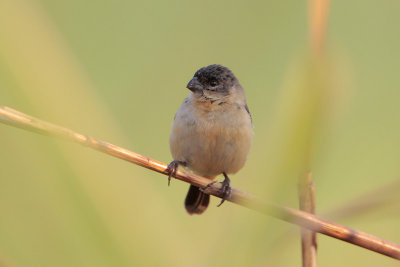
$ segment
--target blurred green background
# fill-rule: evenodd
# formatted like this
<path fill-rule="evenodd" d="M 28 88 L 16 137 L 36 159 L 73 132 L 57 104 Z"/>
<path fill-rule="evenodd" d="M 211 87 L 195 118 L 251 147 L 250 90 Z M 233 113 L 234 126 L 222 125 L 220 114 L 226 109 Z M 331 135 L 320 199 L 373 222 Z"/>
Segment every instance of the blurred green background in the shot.
<path fill-rule="evenodd" d="M 184 87 L 197 69 L 208 64 L 219 63 L 231 68 L 244 86 L 255 126 L 255 138 L 247 164 L 238 174 L 232 176 L 233 185 L 280 204 L 297 208 L 297 178 L 303 168 L 311 167 L 316 185 L 317 213 L 336 221 L 400 244 L 399 182 L 400 134 L 400 62 L 399 1 L 331 1 L 327 40 L 327 58 L 317 65 L 309 60 L 308 44 L 307 1 L 106 1 L 2 0 L 0 6 L 0 104 L 124 147 L 167 163 L 171 161 L 168 140 L 174 113 L 189 92 Z M 188 216 L 182 206 L 188 185 L 174 180 L 169 188 L 165 176 L 74 144 L 20 130 L 6 125 L 0 125 L 0 266 L 301 266 L 299 230 L 294 226 L 229 203 L 217 208 L 215 198 L 203 216 Z M 319 234 L 319 266 L 399 266 L 397 261 Z M 379 188 L 389 184 L 389 190 Z"/>

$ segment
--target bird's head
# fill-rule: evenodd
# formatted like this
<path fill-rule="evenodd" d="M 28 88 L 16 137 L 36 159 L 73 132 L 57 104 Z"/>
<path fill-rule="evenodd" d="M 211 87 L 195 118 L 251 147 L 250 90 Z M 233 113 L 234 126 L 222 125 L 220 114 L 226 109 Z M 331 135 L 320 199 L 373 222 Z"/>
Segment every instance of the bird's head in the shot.
<path fill-rule="evenodd" d="M 220 65 L 215 64 L 202 68 L 197 71 L 187 85 L 187 88 L 192 91 L 195 97 L 203 98 L 207 100 L 215 101 L 234 93 L 235 88 L 239 83 L 232 71 L 225 67 Z"/>

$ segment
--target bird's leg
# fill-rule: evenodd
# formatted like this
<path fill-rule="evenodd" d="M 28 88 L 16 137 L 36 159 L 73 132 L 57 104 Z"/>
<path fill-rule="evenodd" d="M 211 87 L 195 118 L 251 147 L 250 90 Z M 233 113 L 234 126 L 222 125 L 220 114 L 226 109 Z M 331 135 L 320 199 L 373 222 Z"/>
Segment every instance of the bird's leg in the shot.
<path fill-rule="evenodd" d="M 216 206 L 218 207 L 222 205 L 226 199 L 230 198 L 232 189 L 230 185 L 230 180 L 226 173 L 224 171 L 223 174 L 225 178 L 223 182 L 222 183 L 222 188 L 221 188 L 223 196 L 221 202 Z"/>
<path fill-rule="evenodd" d="M 166 170 L 168 174 L 168 186 L 170 185 L 171 177 L 171 176 L 175 176 L 179 165 L 186 166 L 186 162 L 182 161 L 173 160 L 168 166 Z"/>

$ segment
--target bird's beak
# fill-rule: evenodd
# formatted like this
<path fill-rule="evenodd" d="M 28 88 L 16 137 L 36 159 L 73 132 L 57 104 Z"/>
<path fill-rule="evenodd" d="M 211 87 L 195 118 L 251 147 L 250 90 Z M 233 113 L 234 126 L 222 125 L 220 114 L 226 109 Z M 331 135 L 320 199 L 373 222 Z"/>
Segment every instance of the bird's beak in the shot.
<path fill-rule="evenodd" d="M 193 77 L 189 82 L 186 87 L 193 92 L 198 91 L 199 91 L 203 90 L 203 86 L 201 84 L 198 80 L 197 77 Z"/>

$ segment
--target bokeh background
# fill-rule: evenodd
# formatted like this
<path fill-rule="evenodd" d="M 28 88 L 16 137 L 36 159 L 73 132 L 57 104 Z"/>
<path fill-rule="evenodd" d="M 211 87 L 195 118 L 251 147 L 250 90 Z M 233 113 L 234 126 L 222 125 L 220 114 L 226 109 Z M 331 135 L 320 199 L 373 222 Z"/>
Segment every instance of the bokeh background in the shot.
<path fill-rule="evenodd" d="M 105 1 L 1 0 L 0 8 L 0 103 L 40 118 L 113 143 L 167 163 L 171 161 L 168 139 L 174 113 L 188 93 L 185 86 L 197 68 L 218 62 L 231 68 L 244 86 L 255 126 L 255 138 L 247 164 L 238 174 L 232 176 L 233 185 L 280 204 L 298 208 L 297 178 L 305 168 L 311 168 L 316 186 L 317 214 L 400 244 L 400 181 L 400 75 L 400 30 L 400 1 L 331 1 L 326 44 L 326 57 L 317 63 L 310 59 L 307 1 Z M 228 203 L 217 209 L 215 198 L 203 216 L 188 216 L 182 206 L 188 185 L 174 180 L 169 188 L 166 177 L 131 164 L 77 145 L 0 124 L 0 266 L 301 266 L 299 229 L 289 224 Z M 318 234 L 318 260 L 320 266 L 399 266 L 395 260 Z"/>

